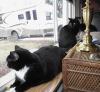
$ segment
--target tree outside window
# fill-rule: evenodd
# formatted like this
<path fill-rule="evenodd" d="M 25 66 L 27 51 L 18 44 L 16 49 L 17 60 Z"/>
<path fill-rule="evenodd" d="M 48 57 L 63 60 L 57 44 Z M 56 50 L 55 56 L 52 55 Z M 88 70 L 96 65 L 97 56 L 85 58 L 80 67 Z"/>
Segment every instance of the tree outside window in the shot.
<path fill-rule="evenodd" d="M 57 0 L 57 14 L 58 18 L 62 18 L 62 14 L 63 6 L 63 0 Z"/>
<path fill-rule="evenodd" d="M 46 12 L 46 20 L 52 20 L 52 13 L 50 12 Z"/>
<path fill-rule="evenodd" d="M 53 0 L 46 0 L 46 3 L 52 5 L 53 5 Z"/>

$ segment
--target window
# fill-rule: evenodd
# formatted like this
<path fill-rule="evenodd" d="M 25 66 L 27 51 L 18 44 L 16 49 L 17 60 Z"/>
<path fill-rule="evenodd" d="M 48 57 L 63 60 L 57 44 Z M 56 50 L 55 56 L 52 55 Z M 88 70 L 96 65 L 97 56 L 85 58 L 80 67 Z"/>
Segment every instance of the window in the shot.
<path fill-rule="evenodd" d="M 27 20 L 31 20 L 31 18 L 30 11 L 27 11 L 26 14 L 26 18 Z"/>
<path fill-rule="evenodd" d="M 54 9 L 54 0 L 41 0 L 41 3 L 35 0 L 27 0 L 27 4 L 24 0 L 14 0 L 13 2 L 17 4 L 15 5 L 17 6 L 18 3 L 18 6 L 23 5 L 22 7 L 16 7 L 14 5 L 11 5 L 10 9 L 7 3 L 1 3 L 5 0 L 3 0 L 0 4 L 3 4 L 5 6 L 4 9 L 0 8 L 3 10 L 8 10 L 10 11 L 6 11 L 2 14 L 0 14 L 0 78 L 1 79 L 7 75 L 10 75 L 7 73 L 12 73 L 12 69 L 10 69 L 7 65 L 6 59 L 10 52 L 15 50 L 15 45 L 17 45 L 21 47 L 29 50 L 32 52 L 35 50 L 39 49 L 41 47 L 51 45 L 55 45 L 55 41 L 57 41 L 56 37 L 53 36 L 57 36 L 56 34 L 56 30 L 58 32 L 57 28 L 56 27 L 63 24 L 62 19 L 57 19 L 58 23 L 58 26 L 56 26 L 53 24 L 55 23 L 54 14 L 55 13 L 53 9 Z M 11 76 L 10 76 L 3 81 L 11 81 Z M 46 9 L 46 7 L 49 7 L 50 10 Z M 0 81 L 0 84 L 6 82 L 2 82 Z M 2 22 L 5 24 L 1 24 Z M 8 4 L 10 5 L 12 2 L 11 3 Z M 66 0 L 64 1 L 66 2 Z M 68 4 L 64 4 L 66 5 Z"/>
<path fill-rule="evenodd" d="M 53 0 L 46 0 L 46 3 L 52 5 L 53 5 Z"/>
<path fill-rule="evenodd" d="M 100 11 L 96 11 L 95 13 L 94 11 L 92 22 L 92 24 L 96 27 L 97 31 L 99 31 L 100 33 Z"/>
<path fill-rule="evenodd" d="M 33 10 L 33 19 L 36 20 L 37 20 L 37 15 L 36 10 Z"/>
<path fill-rule="evenodd" d="M 24 19 L 24 15 L 23 14 L 19 14 L 18 17 L 19 20 Z"/>
<path fill-rule="evenodd" d="M 52 20 L 52 13 L 50 12 L 46 12 L 46 20 Z"/>

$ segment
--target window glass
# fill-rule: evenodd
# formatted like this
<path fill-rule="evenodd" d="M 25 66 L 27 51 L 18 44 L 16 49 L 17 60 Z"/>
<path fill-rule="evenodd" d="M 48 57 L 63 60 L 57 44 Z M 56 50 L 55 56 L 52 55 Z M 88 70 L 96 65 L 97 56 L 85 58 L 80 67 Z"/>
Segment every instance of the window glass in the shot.
<path fill-rule="evenodd" d="M 98 32 L 99 30 L 100 32 L 100 11 L 96 11 L 98 12 L 94 12 L 92 23 L 96 28 Z"/>
<path fill-rule="evenodd" d="M 54 2 L 54 0 L 11 0 L 9 3 L 9 0 L 2 0 L 2 2 L 0 2 L 0 77 L 1 79 L 4 75 L 5 76 L 12 71 L 7 65 L 6 58 L 7 60 L 7 56 L 11 53 L 10 52 L 15 50 L 15 45 L 17 45 L 30 51 L 33 52 L 41 47 L 51 45 L 55 45 L 58 40 L 57 38 L 58 34 L 58 30 L 59 26 L 64 25 L 63 20 L 67 21 L 66 20 L 66 16 L 65 15 L 63 19 L 62 16 L 63 12 L 62 11 L 62 0 L 57 0 L 57 3 Z M 66 12 L 65 10 L 65 14 L 67 14 Z M 65 5 L 63 6 L 67 5 L 66 3 Z M 7 79 L 7 80 L 11 81 L 8 79 Z M 56 5 L 57 7 L 54 6 Z M 64 1 L 66 2 L 66 0 Z M 16 7 L 15 5 L 16 3 Z"/>

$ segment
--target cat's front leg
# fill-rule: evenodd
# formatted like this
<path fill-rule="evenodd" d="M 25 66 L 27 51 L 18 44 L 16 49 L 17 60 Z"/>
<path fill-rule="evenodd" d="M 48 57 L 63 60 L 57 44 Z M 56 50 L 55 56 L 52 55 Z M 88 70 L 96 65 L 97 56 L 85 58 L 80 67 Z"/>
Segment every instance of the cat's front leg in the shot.
<path fill-rule="evenodd" d="M 15 78 L 15 82 L 10 86 L 10 88 L 19 86 L 21 84 L 21 80 L 16 76 Z"/>
<path fill-rule="evenodd" d="M 16 92 L 15 87 L 8 89 L 4 91 L 1 92 Z"/>
<path fill-rule="evenodd" d="M 29 88 L 32 86 L 28 83 L 26 82 L 25 82 L 21 84 L 15 88 L 16 92 L 24 92 Z"/>

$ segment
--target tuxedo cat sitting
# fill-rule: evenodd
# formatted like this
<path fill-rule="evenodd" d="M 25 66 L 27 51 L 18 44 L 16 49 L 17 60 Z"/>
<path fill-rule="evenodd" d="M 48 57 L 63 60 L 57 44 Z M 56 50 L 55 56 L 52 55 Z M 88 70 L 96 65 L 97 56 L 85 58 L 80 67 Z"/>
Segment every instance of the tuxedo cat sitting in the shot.
<path fill-rule="evenodd" d="M 9 87 L 11 88 L 15 87 L 15 92 L 23 92 L 31 87 L 35 86 L 48 81 L 55 77 L 56 75 L 62 71 L 62 60 L 66 54 L 60 47 L 52 46 L 41 47 L 40 49 L 32 53 L 26 49 L 22 48 L 18 46 L 15 46 L 15 50 L 10 52 L 10 53 L 7 57 L 7 65 L 8 67 L 13 69 L 16 70 L 16 75 L 15 82 Z"/>

